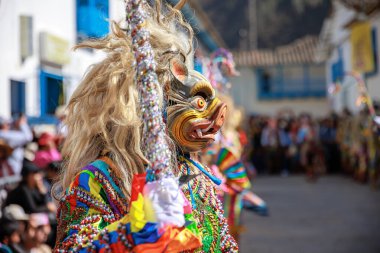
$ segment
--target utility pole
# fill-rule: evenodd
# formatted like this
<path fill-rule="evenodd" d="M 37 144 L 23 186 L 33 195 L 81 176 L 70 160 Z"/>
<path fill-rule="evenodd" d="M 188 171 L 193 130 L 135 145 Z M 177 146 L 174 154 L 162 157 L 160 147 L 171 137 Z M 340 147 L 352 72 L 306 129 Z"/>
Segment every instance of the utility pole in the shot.
<path fill-rule="evenodd" d="M 257 0 L 249 0 L 248 2 L 248 6 L 249 26 L 249 48 L 250 50 L 254 50 L 258 48 L 258 29 L 257 20 L 258 22 L 257 15 Z"/>

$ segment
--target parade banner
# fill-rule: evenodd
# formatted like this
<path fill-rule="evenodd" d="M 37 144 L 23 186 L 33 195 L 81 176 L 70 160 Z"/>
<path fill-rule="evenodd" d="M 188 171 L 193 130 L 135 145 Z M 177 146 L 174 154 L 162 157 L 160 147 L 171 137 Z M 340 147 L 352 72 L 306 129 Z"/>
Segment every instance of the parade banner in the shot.
<path fill-rule="evenodd" d="M 353 70 L 361 73 L 365 73 L 372 72 L 374 69 L 373 46 L 371 40 L 371 27 L 369 22 L 361 22 L 353 25 L 351 35 L 351 46 L 352 46 L 351 50 L 352 64 Z"/>

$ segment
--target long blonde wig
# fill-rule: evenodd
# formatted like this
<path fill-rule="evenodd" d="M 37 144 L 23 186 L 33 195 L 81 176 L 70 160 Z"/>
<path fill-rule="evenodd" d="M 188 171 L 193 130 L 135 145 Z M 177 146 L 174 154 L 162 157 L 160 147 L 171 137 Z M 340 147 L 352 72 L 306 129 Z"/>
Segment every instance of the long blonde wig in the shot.
<path fill-rule="evenodd" d="M 114 172 L 116 177 L 120 178 L 123 184 L 122 188 L 128 198 L 130 194 L 131 181 L 134 173 L 143 172 L 147 162 L 143 154 L 141 143 L 141 129 L 142 123 L 140 117 L 137 89 L 134 80 L 135 76 L 134 57 L 131 46 L 131 40 L 117 23 L 113 22 L 111 32 L 107 37 L 97 40 L 91 40 L 80 44 L 75 48 L 88 48 L 106 51 L 107 55 L 105 59 L 99 63 L 92 65 L 72 96 L 67 107 L 67 116 L 65 122 L 68 129 L 68 135 L 63 148 L 63 155 L 66 159 L 60 180 L 57 185 L 62 190 L 67 189 L 76 175 L 80 172 L 82 168 L 98 158 L 104 151 L 108 153 L 115 165 Z M 160 83 L 163 86 L 171 82 L 171 77 L 169 67 L 169 59 L 178 55 L 187 56 L 191 54 L 193 34 L 191 27 L 184 22 L 181 12 L 169 6 L 161 4 L 161 0 L 156 0 L 154 7 L 147 5 L 145 7 L 149 13 L 146 25 L 151 35 L 150 41 L 154 51 L 157 64 L 157 72 Z M 161 95 L 164 89 L 159 87 Z"/>

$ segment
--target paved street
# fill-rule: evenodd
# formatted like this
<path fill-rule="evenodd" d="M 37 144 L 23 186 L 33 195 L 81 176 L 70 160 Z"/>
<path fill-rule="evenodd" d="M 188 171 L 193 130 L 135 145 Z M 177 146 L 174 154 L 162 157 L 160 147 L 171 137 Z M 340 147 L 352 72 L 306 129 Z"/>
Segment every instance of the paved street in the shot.
<path fill-rule="evenodd" d="M 246 212 L 242 216 L 246 225 L 246 230 L 241 239 L 241 252 L 248 253 L 380 253 L 380 191 L 371 191 L 368 185 L 359 185 L 348 178 L 337 176 L 324 176 L 316 183 L 312 184 L 305 181 L 302 176 L 284 178 L 278 177 L 262 177 L 257 179 L 254 184 L 255 193 L 265 199 L 270 209 L 270 217 L 260 217 L 252 213 Z"/>

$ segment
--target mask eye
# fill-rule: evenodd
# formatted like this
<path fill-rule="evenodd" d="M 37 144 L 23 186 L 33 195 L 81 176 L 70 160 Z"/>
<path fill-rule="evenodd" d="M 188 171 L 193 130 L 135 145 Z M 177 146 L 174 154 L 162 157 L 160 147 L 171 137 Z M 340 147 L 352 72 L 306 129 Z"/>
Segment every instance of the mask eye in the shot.
<path fill-rule="evenodd" d="M 193 99 L 191 103 L 194 108 L 200 111 L 202 111 L 206 108 L 207 104 L 206 100 L 202 97 L 198 96 L 194 99 Z"/>

